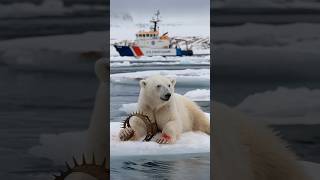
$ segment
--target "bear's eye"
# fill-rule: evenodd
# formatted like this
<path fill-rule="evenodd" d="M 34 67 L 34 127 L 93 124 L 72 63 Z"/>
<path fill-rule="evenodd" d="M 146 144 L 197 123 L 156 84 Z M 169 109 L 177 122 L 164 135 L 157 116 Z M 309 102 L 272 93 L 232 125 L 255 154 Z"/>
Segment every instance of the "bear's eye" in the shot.
<path fill-rule="evenodd" d="M 162 85 L 157 85 L 157 88 L 160 88 L 161 86 Z"/>
<path fill-rule="evenodd" d="M 169 83 L 168 87 L 172 86 L 170 85 Z"/>

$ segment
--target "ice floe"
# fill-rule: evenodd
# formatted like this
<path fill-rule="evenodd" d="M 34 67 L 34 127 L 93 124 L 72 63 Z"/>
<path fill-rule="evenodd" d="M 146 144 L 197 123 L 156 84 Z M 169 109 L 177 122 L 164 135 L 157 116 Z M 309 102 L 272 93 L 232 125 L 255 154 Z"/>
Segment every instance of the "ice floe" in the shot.
<path fill-rule="evenodd" d="M 132 84 L 136 85 L 137 83 L 136 81 L 146 78 L 153 75 L 161 75 L 173 78 L 175 78 L 177 82 L 177 84 L 186 86 L 188 85 L 209 86 L 210 82 L 210 69 L 186 69 L 184 70 L 161 70 L 143 71 L 124 73 L 110 74 L 110 78 L 113 83 Z"/>
<path fill-rule="evenodd" d="M 236 110 L 237 109 L 248 114 L 256 119 L 260 119 L 265 121 L 270 124 L 320 124 L 320 100 L 320 89 L 297 88 L 293 89 L 280 87 L 275 90 L 258 93 L 251 95 L 244 99 L 240 104 L 236 106 Z"/>

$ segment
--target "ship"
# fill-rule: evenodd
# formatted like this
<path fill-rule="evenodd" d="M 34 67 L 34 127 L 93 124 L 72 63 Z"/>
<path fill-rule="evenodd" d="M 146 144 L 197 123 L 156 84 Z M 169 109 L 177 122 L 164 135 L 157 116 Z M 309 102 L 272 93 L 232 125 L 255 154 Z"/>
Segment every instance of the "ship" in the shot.
<path fill-rule="evenodd" d="M 158 10 L 155 14 L 150 21 L 152 25 L 148 31 L 144 30 L 141 30 L 135 34 L 137 38 L 132 42 L 124 41 L 120 43 L 116 43 L 113 45 L 120 56 L 132 56 L 136 57 L 147 56 L 164 56 L 162 57 L 171 56 L 193 56 L 193 51 L 188 45 L 188 41 L 185 42 L 187 48 L 183 49 L 179 46 L 179 42 L 184 41 L 185 40 L 179 39 L 170 38 L 167 32 L 160 35 L 159 27 L 160 17 L 160 11 Z"/>

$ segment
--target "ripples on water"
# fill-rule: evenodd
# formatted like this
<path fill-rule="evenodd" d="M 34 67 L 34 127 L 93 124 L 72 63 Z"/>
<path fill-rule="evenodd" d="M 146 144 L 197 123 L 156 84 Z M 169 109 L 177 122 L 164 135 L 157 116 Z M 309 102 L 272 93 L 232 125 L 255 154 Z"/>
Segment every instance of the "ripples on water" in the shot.
<path fill-rule="evenodd" d="M 193 157 L 186 157 L 182 156 L 178 157 L 156 157 L 142 158 L 123 159 L 111 160 L 111 180 L 134 179 L 144 180 L 155 179 L 166 179 L 170 180 L 172 179 L 177 180 L 182 179 L 186 180 L 203 179 L 209 179 L 210 175 L 210 157 L 209 153 L 204 155 L 196 155 Z"/>

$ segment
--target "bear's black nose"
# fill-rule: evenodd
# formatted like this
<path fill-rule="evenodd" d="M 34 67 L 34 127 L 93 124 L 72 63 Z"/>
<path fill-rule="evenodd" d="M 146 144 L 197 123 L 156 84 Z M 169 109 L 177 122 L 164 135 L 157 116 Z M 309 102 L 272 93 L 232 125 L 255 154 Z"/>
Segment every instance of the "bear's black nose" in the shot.
<path fill-rule="evenodd" d="M 167 93 L 165 96 L 166 99 L 169 99 L 171 97 L 171 93 Z"/>

